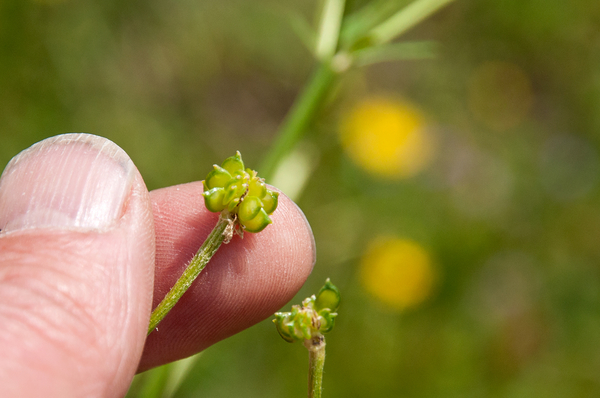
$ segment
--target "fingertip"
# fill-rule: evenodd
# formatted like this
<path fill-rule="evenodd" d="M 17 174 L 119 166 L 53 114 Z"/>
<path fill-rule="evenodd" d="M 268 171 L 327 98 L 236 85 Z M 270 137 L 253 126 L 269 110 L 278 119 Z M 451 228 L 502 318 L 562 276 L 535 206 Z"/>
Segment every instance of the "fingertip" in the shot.
<path fill-rule="evenodd" d="M 175 307 L 148 338 L 139 371 L 189 356 L 268 317 L 290 300 L 304 284 L 314 265 L 315 259 L 315 244 L 310 226 L 299 207 L 285 195 L 281 194 L 278 207 L 271 216 L 273 223 L 260 233 L 245 233 L 243 239 L 236 237 L 227 245 L 223 244 L 202 273 Z M 201 183 L 192 183 L 151 192 L 157 235 L 157 262 L 154 306 L 156 306 L 181 274 L 188 261 L 192 257 L 216 223 L 219 215 L 206 211 L 200 196 L 203 188 Z"/>
<path fill-rule="evenodd" d="M 281 296 L 288 298 L 284 303 L 290 300 L 302 286 L 312 271 L 316 258 L 316 247 L 312 230 L 304 214 L 297 204 L 280 191 L 279 204 L 276 211 L 270 216 L 274 223 L 259 234 L 253 234 L 251 239 L 260 239 L 257 245 L 257 250 L 265 250 L 265 255 L 272 259 L 267 266 L 274 270 L 268 274 L 273 280 L 273 285 L 281 286 Z"/>

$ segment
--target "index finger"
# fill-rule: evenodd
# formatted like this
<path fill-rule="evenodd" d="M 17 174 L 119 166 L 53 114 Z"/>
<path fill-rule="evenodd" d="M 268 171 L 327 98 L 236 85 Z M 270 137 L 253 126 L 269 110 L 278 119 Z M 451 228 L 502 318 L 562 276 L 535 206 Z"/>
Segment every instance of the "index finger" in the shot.
<path fill-rule="evenodd" d="M 301 287 L 310 273 L 315 261 L 315 246 L 311 229 L 301 210 L 282 193 L 279 197 L 279 206 L 272 216 L 273 223 L 260 233 L 246 233 L 242 239 L 235 237 L 228 245 L 222 245 L 203 271 L 177 304 L 147 339 L 139 370 L 143 370 L 189 356 L 268 317 L 290 300 Z M 203 188 L 200 182 L 186 184 L 157 190 L 150 193 L 156 230 L 156 263 L 153 308 L 159 303 L 182 273 L 185 267 L 217 222 L 219 215 L 206 210 L 201 195 Z"/>

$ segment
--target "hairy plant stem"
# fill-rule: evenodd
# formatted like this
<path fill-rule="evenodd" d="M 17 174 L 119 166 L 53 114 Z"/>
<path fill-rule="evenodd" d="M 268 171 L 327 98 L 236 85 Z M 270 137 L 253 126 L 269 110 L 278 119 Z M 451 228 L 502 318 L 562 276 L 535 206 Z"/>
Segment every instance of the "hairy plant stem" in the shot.
<path fill-rule="evenodd" d="M 313 120 L 320 106 L 328 93 L 331 86 L 335 79 L 336 74 L 327 62 L 322 62 L 317 68 L 302 92 L 294 103 L 283 122 L 278 132 L 276 140 L 269 151 L 263 163 L 260 168 L 262 174 L 267 180 L 272 178 L 277 166 L 285 155 L 287 155 L 294 146 L 300 139 Z"/>
<path fill-rule="evenodd" d="M 198 251 L 187 266 L 182 275 L 159 304 L 153 311 L 150 318 L 150 322 L 148 330 L 148 335 L 150 334 L 174 306 L 188 289 L 204 268 L 220 246 L 224 241 L 227 235 L 225 232 L 228 226 L 231 226 L 232 221 L 228 214 L 221 214 L 217 223 Z"/>
<path fill-rule="evenodd" d="M 325 338 L 321 334 L 309 340 L 304 340 L 304 344 L 309 352 L 309 363 L 308 386 L 308 398 L 321 398 L 323 373 L 325 358 Z"/>

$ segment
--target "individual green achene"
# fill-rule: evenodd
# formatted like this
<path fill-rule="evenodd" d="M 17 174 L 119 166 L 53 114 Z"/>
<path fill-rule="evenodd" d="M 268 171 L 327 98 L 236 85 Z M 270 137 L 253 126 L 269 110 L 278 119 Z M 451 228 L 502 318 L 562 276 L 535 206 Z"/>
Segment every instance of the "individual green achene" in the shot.
<path fill-rule="evenodd" d="M 212 170 L 203 182 L 205 191 L 203 193 L 206 208 L 213 212 L 219 212 L 226 211 L 235 218 L 244 231 L 253 232 L 260 232 L 272 222 L 269 216 L 273 213 L 277 206 L 279 193 L 267 189 L 264 180 L 258 177 L 257 172 L 245 167 L 239 150 L 235 155 L 226 159 L 221 166 L 214 165 Z"/>
<path fill-rule="evenodd" d="M 212 170 L 203 182 L 204 190 L 203 195 L 206 208 L 213 212 L 220 212 L 219 221 L 204 242 L 179 279 L 151 314 L 148 334 L 157 329 L 158 323 L 165 317 L 191 285 L 201 272 L 222 243 L 227 243 L 232 239 L 234 232 L 243 237 L 243 231 L 256 233 L 261 231 L 273 222 L 269 216 L 274 212 L 278 204 L 278 193 L 267 189 L 264 180 L 258 177 L 257 172 L 244 167 L 241 155 L 238 150 L 235 155 L 226 159 L 221 166 L 214 165 Z"/>
<path fill-rule="evenodd" d="M 330 332 L 334 326 L 334 321 L 338 314 L 336 312 L 340 303 L 340 294 L 338 289 L 328 278 L 324 285 L 317 294 L 309 297 L 302 301 L 302 305 L 293 305 L 291 312 L 277 312 L 273 321 L 281 337 L 287 342 L 302 341 L 309 352 L 308 398 L 320 398 L 322 390 L 322 379 L 325 357 L 325 338 L 323 334 Z"/>

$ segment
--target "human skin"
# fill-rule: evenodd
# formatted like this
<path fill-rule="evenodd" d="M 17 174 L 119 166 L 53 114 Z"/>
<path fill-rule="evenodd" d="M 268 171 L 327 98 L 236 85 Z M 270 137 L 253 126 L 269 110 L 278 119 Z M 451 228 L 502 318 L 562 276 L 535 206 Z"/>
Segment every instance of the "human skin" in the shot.
<path fill-rule="evenodd" d="M 195 182 L 148 192 L 138 170 L 125 152 L 106 139 L 86 134 L 69 134 L 48 139 L 24 151 L 9 163 L 0 180 L 0 350 L 0 397 L 116 397 L 124 395 L 135 373 L 191 355 L 268 317 L 292 298 L 311 272 L 315 259 L 315 248 L 311 230 L 300 209 L 284 195 L 280 195 L 279 206 L 272 216 L 273 224 L 258 234 L 246 234 L 221 247 L 200 276 L 153 333 L 146 338 L 150 312 L 167 292 L 215 224 L 218 216 L 204 209 L 201 183 Z"/>

